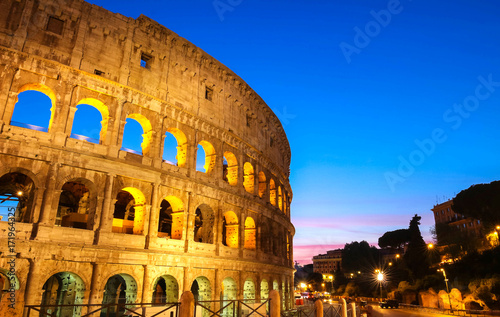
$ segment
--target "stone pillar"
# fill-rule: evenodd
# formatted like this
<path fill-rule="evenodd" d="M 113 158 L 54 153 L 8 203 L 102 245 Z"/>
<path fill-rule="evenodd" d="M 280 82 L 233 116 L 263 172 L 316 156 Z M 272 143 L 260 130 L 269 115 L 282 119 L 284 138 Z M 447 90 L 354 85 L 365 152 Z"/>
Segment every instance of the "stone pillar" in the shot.
<path fill-rule="evenodd" d="M 24 295 L 25 305 L 36 305 L 41 303 L 41 297 L 42 293 L 43 281 L 40 281 L 40 270 L 42 267 L 41 263 L 35 258 L 33 260 L 29 260 L 30 265 L 28 275 L 26 282 L 25 294 Z"/>
<path fill-rule="evenodd" d="M 64 128 L 64 133 L 69 136 L 71 136 L 71 132 L 74 120 L 75 114 L 77 110 L 77 107 L 75 106 L 70 106 L 69 112 L 67 120 L 66 125 Z"/>
<path fill-rule="evenodd" d="M 315 310 L 315 317 L 323 317 L 323 305 L 321 300 L 317 300 L 314 302 Z M 354 315 L 353 317 L 355 317 Z"/>
<path fill-rule="evenodd" d="M 90 288 L 89 303 L 90 304 L 98 304 L 102 303 L 104 290 L 100 287 L 102 284 L 102 276 L 103 264 L 92 263 L 92 268 L 93 268 Z M 91 307 L 90 311 L 94 310 Z"/>
<path fill-rule="evenodd" d="M 151 206 L 149 216 L 149 227 L 147 231 L 146 244 L 146 248 L 149 248 L 150 243 L 152 238 L 157 237 L 158 233 L 159 206 L 158 199 L 158 190 L 159 186 L 157 183 L 153 183 L 152 186 L 152 191 Z"/>
<path fill-rule="evenodd" d="M 144 271 L 143 283 L 142 298 L 142 303 L 151 303 L 152 301 L 152 292 L 150 292 L 151 288 L 151 284 L 152 272 L 151 272 L 153 268 L 151 265 L 143 265 Z"/>
<path fill-rule="evenodd" d="M 103 206 L 101 213 L 101 219 L 99 228 L 99 232 L 112 232 L 113 210 L 113 203 L 115 199 L 112 198 L 113 186 L 116 175 L 108 174 L 107 177 L 106 182 L 104 199 Z"/>
<path fill-rule="evenodd" d="M 39 223 L 43 225 L 53 225 L 54 223 L 55 217 L 52 206 L 53 199 L 55 195 L 55 186 L 59 164 L 59 163 L 54 162 L 50 164 L 50 165 L 46 181 L 46 188 L 43 197 L 43 201 L 40 219 Z"/>
<path fill-rule="evenodd" d="M 356 304 L 354 301 L 350 303 L 351 307 L 352 315 L 352 317 L 356 317 Z M 318 317 L 317 314 L 316 317 Z M 359 315 L 358 317 L 360 317 Z"/>
<path fill-rule="evenodd" d="M 184 291 L 181 296 L 180 300 L 179 315 L 178 317 L 193 317 L 194 315 L 194 304 L 195 306 L 194 296 L 191 291 Z"/>
<path fill-rule="evenodd" d="M 270 304 L 270 317 L 280 317 L 281 315 L 281 307 L 279 291 L 277 290 L 272 290 L 269 292 Z M 346 317 L 348 316 L 343 316 Z"/>

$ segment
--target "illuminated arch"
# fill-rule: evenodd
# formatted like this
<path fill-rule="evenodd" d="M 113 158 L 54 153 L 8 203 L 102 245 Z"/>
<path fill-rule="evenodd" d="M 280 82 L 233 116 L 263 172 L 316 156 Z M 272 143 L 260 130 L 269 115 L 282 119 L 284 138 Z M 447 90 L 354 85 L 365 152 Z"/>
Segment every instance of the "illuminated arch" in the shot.
<path fill-rule="evenodd" d="M 109 111 L 107 106 L 102 102 L 96 99 L 92 98 L 84 98 L 78 102 L 77 107 L 80 105 L 88 105 L 93 107 L 98 110 L 101 115 L 102 120 L 100 121 L 101 127 L 101 129 L 99 135 L 99 139 L 100 143 L 104 143 L 105 141 L 109 123 Z"/>
<path fill-rule="evenodd" d="M 262 198 L 264 196 L 267 186 L 266 181 L 266 177 L 264 172 L 262 171 L 260 171 L 258 175 L 259 179 L 258 195 Z"/>
<path fill-rule="evenodd" d="M 36 83 L 28 84 L 23 86 L 19 89 L 18 94 L 16 100 L 16 105 L 19 101 L 19 95 L 24 92 L 31 91 L 35 91 L 43 94 L 49 98 L 50 102 L 50 116 L 49 121 L 47 127 L 47 131 L 50 133 L 53 127 L 54 116 L 56 101 L 56 95 L 53 90 L 46 86 L 42 84 Z M 11 120 L 11 125 L 15 125 L 13 119 L 16 119 L 17 116 L 24 117 L 24 114 L 18 114 L 20 110 L 15 108 Z M 28 126 L 22 125 L 23 127 L 27 127 L 32 129 L 36 126 L 29 125 L 29 122 L 18 122 L 24 124 L 28 124 Z M 40 108 L 40 105 L 36 105 L 36 108 Z M 35 108 L 35 104 L 31 107 Z"/>
<path fill-rule="evenodd" d="M 254 281 L 250 278 L 247 278 L 244 283 L 243 290 L 243 296 L 244 300 L 251 300 L 256 298 L 255 295 L 255 285 Z"/>
<path fill-rule="evenodd" d="M 237 185 L 238 179 L 238 166 L 236 156 L 231 152 L 226 151 L 224 154 L 223 175 L 223 179 L 231 185 L 233 186 Z"/>
<path fill-rule="evenodd" d="M 223 294 L 223 299 L 222 297 L 223 302 L 222 307 L 225 307 L 222 312 L 222 317 L 231 317 L 235 315 L 233 313 L 235 308 L 234 305 L 228 305 L 228 301 L 235 300 L 237 299 L 237 285 L 233 278 L 229 277 L 225 277 L 223 281 L 221 286 Z"/>
<path fill-rule="evenodd" d="M 175 139 L 177 143 L 176 152 L 176 156 L 177 166 L 182 167 L 186 166 L 187 156 L 187 138 L 184 133 L 180 130 L 176 128 L 168 128 L 166 133 L 170 133 Z M 165 152 L 169 150 L 166 147 L 164 143 L 164 155 L 165 157 Z"/>
<path fill-rule="evenodd" d="M 110 304 L 130 304 L 135 303 L 137 296 L 137 283 L 133 277 L 127 274 L 122 273 L 111 276 L 107 281 L 104 290 L 103 298 L 102 302 L 103 306 Z M 119 307 L 119 310 L 117 311 L 118 307 L 112 306 L 111 307 L 102 309 L 102 313 L 108 314 L 112 316 L 116 314 L 119 315 L 123 314 L 125 311 L 125 307 Z"/>
<path fill-rule="evenodd" d="M 113 232 L 134 234 L 138 235 L 142 235 L 144 230 L 145 206 L 145 198 L 143 193 L 138 189 L 130 187 L 125 187 L 118 193 L 113 218 Z"/>
<path fill-rule="evenodd" d="M 43 290 L 41 306 L 47 306 L 41 309 L 42 315 L 48 315 L 49 311 L 52 316 L 72 316 L 76 317 L 81 316 L 81 312 L 82 306 L 78 306 L 54 307 L 57 305 L 79 305 L 84 303 L 85 285 L 80 276 L 71 272 L 60 272 L 51 276 L 44 284 L 42 288 Z"/>
<path fill-rule="evenodd" d="M 95 208 L 95 204 L 93 204 L 93 198 L 87 185 L 89 181 L 83 181 L 80 179 L 74 179 L 64 183 L 61 189 L 56 217 L 55 225 L 58 226 L 85 229 L 91 229 L 92 221 L 90 216 L 91 206 Z"/>
<path fill-rule="evenodd" d="M 193 234 L 195 242 L 206 243 L 212 244 L 214 235 L 213 230 L 215 218 L 214 213 L 211 207 L 206 204 L 201 204 L 196 210 L 195 217 L 194 230 Z"/>
<path fill-rule="evenodd" d="M 262 279 L 260 285 L 260 294 L 261 300 L 264 300 L 269 298 L 269 284 L 266 279 Z"/>
<path fill-rule="evenodd" d="M 190 289 L 193 295 L 196 302 L 200 302 L 203 301 L 207 302 L 212 300 L 211 295 L 211 286 L 210 281 L 207 277 L 203 276 L 198 276 L 193 282 Z M 201 317 L 208 317 L 212 316 L 209 310 L 203 308 Z M 213 308 L 212 303 L 205 303 L 206 306 Z"/>
<path fill-rule="evenodd" d="M 256 228 L 254 219 L 250 217 L 247 217 L 245 221 L 244 242 L 244 248 L 246 249 L 255 250 L 256 248 Z"/>
<path fill-rule="evenodd" d="M 143 155 L 149 153 L 150 147 L 151 146 L 153 133 L 152 126 L 149 120 L 144 116 L 140 114 L 134 113 L 127 116 L 127 119 L 132 119 L 138 122 L 141 126 L 143 130 L 143 132 L 142 136 L 143 140 L 141 144 L 142 152 Z"/>
<path fill-rule="evenodd" d="M 154 283 L 152 301 L 153 304 L 159 305 L 169 303 L 177 303 L 179 299 L 179 286 L 176 278 L 171 275 L 165 275 L 158 277 Z"/>
<path fill-rule="evenodd" d="M 238 219 L 235 213 L 231 211 L 229 211 L 224 214 L 223 219 L 222 243 L 227 246 L 233 248 L 238 248 L 238 244 L 239 228 Z"/>
<path fill-rule="evenodd" d="M 269 186 L 270 198 L 269 198 L 272 205 L 275 206 L 276 206 L 276 188 L 275 181 L 272 179 L 270 179 Z"/>
<path fill-rule="evenodd" d="M 200 168 L 197 168 L 197 170 L 202 171 L 208 174 L 209 173 L 214 169 L 216 160 L 216 155 L 215 150 L 212 144 L 207 141 L 203 140 L 197 145 L 202 146 L 201 147 L 204 152 L 204 157 L 199 157 L 199 155 L 201 151 L 198 151 L 197 160 L 197 166 L 202 163 L 204 164 L 203 167 L 204 171 Z"/>
<path fill-rule="evenodd" d="M 180 240 L 182 237 L 184 225 L 184 205 L 182 201 L 178 198 L 174 196 L 167 196 L 162 200 L 160 207 L 160 213 L 158 225 L 158 237 L 168 237 Z"/>
<path fill-rule="evenodd" d="M 281 186 L 278 186 L 278 206 L 281 211 L 283 211 L 283 199 Z"/>
<path fill-rule="evenodd" d="M 254 193 L 255 183 L 254 169 L 251 163 L 247 162 L 244 165 L 243 169 L 244 173 L 244 179 L 243 184 L 246 191 L 252 194 Z"/>
<path fill-rule="evenodd" d="M 28 223 L 33 221 L 32 216 L 35 193 L 35 185 L 32 179 L 22 172 L 14 172 L 5 174 L 0 177 L 0 221 L 6 221 L 14 215 L 15 222 L 19 222 Z"/>

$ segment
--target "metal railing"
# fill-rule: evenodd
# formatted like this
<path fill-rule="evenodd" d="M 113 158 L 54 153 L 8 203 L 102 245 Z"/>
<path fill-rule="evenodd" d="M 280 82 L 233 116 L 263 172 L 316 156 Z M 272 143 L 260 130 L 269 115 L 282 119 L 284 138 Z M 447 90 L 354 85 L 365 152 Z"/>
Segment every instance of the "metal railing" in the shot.
<path fill-rule="evenodd" d="M 239 317 L 241 316 L 246 317 L 250 316 L 255 317 L 266 317 L 268 316 L 267 312 L 271 299 L 262 300 L 260 301 L 252 299 L 250 300 L 236 300 L 202 301 L 195 301 L 194 317 Z M 221 308 L 211 308 L 219 306 Z"/>
<path fill-rule="evenodd" d="M 177 317 L 180 303 L 170 303 L 158 305 L 158 303 L 133 303 L 127 304 L 123 303 L 121 304 L 97 304 L 63 305 L 25 305 L 25 312 L 27 317 L 30 317 L 31 313 L 38 312 L 39 317 L 122 317 L 126 316 L 149 317 L 162 316 Z"/>

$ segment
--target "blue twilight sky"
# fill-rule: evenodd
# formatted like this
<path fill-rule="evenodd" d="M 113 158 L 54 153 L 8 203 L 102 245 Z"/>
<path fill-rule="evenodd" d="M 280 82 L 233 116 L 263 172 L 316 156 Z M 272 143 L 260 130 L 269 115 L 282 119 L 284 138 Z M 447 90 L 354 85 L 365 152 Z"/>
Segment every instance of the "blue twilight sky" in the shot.
<path fill-rule="evenodd" d="M 244 79 L 267 103 L 282 121 L 292 149 L 291 184 L 294 194 L 292 205 L 292 220 L 296 228 L 294 243 L 295 260 L 308 264 L 312 256 L 343 245 L 348 242 L 366 240 L 374 245 L 384 232 L 407 227 L 412 216 L 417 213 L 422 216 L 421 232 L 430 241 L 429 227 L 433 224 L 432 207 L 471 185 L 500 179 L 500 2 L 492 0 L 393 1 L 361 0 L 203 0 L 166 1 L 92 0 L 91 2 L 112 11 L 136 18 L 142 13 L 187 39 L 227 66 Z"/>

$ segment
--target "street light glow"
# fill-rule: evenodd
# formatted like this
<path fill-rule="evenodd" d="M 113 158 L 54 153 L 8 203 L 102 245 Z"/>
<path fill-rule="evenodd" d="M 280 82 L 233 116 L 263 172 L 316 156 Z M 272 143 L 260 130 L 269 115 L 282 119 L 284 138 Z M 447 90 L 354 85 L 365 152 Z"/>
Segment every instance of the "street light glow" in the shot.
<path fill-rule="evenodd" d="M 428 244 L 428 249 L 433 249 L 434 245 L 431 243 Z"/>
<path fill-rule="evenodd" d="M 381 282 L 382 281 L 384 280 L 384 276 L 382 272 L 379 272 L 377 275 L 377 280 Z"/>

